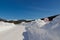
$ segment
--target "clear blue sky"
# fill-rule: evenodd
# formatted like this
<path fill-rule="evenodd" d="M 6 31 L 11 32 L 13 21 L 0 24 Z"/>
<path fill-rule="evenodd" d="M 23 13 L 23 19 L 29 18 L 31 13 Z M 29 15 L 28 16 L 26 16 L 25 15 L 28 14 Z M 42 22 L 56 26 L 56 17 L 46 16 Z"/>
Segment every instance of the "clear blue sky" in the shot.
<path fill-rule="evenodd" d="M 0 0 L 0 16 L 1 18 L 10 19 L 36 19 L 49 16 L 57 14 L 60 14 L 60 0 Z"/>

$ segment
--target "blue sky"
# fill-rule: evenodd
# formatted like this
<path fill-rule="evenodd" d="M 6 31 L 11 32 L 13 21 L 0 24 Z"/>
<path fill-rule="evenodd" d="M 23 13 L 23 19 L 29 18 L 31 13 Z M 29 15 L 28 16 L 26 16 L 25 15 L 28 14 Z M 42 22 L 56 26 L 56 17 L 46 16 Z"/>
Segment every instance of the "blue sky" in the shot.
<path fill-rule="evenodd" d="M 60 0 L 0 0 L 0 16 L 1 18 L 10 19 L 36 19 L 44 17 L 46 17 L 57 14 L 60 14 Z"/>

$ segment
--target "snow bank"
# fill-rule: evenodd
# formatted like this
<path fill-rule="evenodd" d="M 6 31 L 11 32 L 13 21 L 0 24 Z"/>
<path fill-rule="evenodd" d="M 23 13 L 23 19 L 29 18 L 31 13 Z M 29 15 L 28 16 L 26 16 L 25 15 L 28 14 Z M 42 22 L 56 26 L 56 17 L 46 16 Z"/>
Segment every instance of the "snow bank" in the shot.
<path fill-rule="evenodd" d="M 43 22 L 39 22 L 38 20 L 39 24 L 39 25 L 35 22 L 33 22 L 26 26 L 29 26 L 27 27 L 26 28 L 28 36 L 28 40 L 60 40 L 60 16 L 59 16 L 55 18 L 49 23 L 45 24 L 46 23 L 43 24 Z M 42 25 L 41 27 L 40 23 L 44 25 Z M 26 40 L 26 39 L 25 38 L 25 40 Z"/>
<path fill-rule="evenodd" d="M 31 22 L 26 24 L 26 22 L 24 26 L 26 26 L 26 32 L 24 34 L 25 39 L 23 40 L 40 40 L 40 35 L 39 37 L 40 33 L 40 28 L 46 24 L 48 24 L 42 20 L 38 19 L 36 20 Z"/>

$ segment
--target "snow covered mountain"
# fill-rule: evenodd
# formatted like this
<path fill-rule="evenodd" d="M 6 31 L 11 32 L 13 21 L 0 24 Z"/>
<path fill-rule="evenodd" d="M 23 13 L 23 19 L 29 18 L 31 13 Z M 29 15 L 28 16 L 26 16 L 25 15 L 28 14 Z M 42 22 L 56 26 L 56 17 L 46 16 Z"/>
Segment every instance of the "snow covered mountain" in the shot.
<path fill-rule="evenodd" d="M 14 20 L 16 21 L 12 20 L 8 20 L 10 21 L 4 19 L 0 19 L 0 40 L 60 40 L 60 15 L 56 15 L 52 16 L 40 19 L 32 20 Z"/>

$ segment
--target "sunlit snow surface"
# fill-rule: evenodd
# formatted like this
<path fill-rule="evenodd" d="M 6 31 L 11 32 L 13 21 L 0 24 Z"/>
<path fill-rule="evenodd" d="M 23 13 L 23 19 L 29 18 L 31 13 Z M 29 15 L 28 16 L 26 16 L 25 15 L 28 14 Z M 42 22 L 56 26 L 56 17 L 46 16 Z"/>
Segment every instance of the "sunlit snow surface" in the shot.
<path fill-rule="evenodd" d="M 25 26 L 19 24 L 15 25 L 16 24 L 10 23 L 0 22 L 0 40 L 23 40 L 24 39 L 23 32 L 27 31 L 25 30 Z"/>
<path fill-rule="evenodd" d="M 50 22 L 45 22 L 42 20 L 38 19 L 34 21 L 27 23 L 23 22 L 20 24 L 16 24 L 4 22 L 0 22 L 0 40 L 60 40 L 60 16 L 58 16 L 55 18 Z"/>
<path fill-rule="evenodd" d="M 25 40 L 60 40 L 60 16 L 57 17 L 55 18 L 51 22 L 46 23 L 42 22 L 42 20 L 39 21 L 34 21 L 35 22 L 29 23 L 29 25 L 25 25 L 29 27 L 26 27 L 27 32 L 26 32 L 28 36 L 27 36 L 28 38 L 26 39 L 26 37 L 25 37 Z M 41 22 L 40 22 L 41 21 Z M 43 24 L 43 25 L 42 25 Z M 26 35 L 25 35 L 26 36 Z"/>

